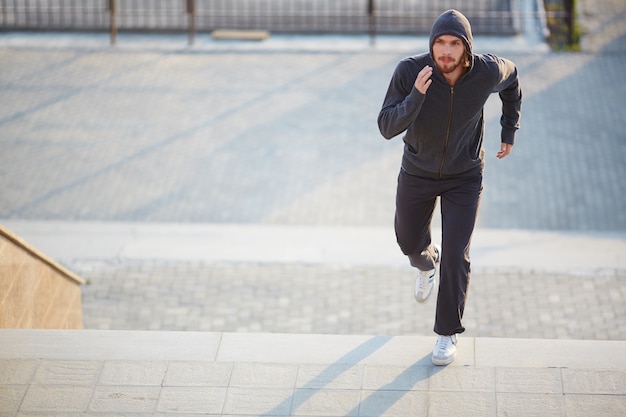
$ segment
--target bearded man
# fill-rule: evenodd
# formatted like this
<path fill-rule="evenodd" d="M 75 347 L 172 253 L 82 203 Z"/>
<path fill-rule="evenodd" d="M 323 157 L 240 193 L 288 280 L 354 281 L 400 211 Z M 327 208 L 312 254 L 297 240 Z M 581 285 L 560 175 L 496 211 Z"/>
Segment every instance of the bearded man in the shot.
<path fill-rule="evenodd" d="M 473 53 L 473 37 L 468 19 L 457 10 L 447 10 L 434 21 L 430 36 L 430 52 L 403 59 L 396 67 L 378 118 L 379 131 L 387 140 L 403 133 L 404 149 L 396 196 L 395 230 L 398 244 L 412 266 L 418 269 L 414 294 L 417 302 L 425 302 L 439 279 L 434 331 L 438 335 L 431 361 L 436 365 L 448 365 L 456 356 L 457 335 L 465 330 L 462 322 L 470 276 L 470 244 L 478 213 L 481 194 L 485 156 L 483 147 L 484 125 L 483 107 L 491 93 L 498 93 L 502 102 L 501 145 L 496 157 L 501 160 L 511 152 L 521 114 L 522 95 L 516 65 L 509 60 L 494 55 Z M 441 247 L 431 241 L 431 223 L 438 196 L 440 200 L 442 224 Z"/>

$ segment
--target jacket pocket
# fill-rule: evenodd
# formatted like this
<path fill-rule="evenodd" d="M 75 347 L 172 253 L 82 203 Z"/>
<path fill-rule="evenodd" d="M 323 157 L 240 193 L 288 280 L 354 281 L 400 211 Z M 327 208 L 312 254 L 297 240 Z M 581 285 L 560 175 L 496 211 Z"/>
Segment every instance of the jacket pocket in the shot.
<path fill-rule="evenodd" d="M 408 152 L 416 156 L 418 155 L 419 151 L 412 145 L 408 143 L 406 143 L 406 148 Z"/>

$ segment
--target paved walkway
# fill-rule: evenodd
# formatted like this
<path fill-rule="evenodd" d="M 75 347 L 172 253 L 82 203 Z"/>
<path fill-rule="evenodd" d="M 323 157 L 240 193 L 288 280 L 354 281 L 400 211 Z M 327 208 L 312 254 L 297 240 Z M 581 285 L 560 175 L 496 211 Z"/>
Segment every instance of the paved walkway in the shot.
<path fill-rule="evenodd" d="M 400 57 L 426 50 L 425 37 L 383 39 L 373 49 L 366 38 L 271 37 L 268 43 L 220 44 L 206 38 L 190 49 L 182 37 L 120 37 L 119 47 L 109 48 L 106 35 L 29 35 L 4 33 L 0 35 L 0 94 L 0 120 L 2 155 L 0 218 L 44 220 L 374 226 L 388 227 L 393 218 L 394 191 L 402 145 L 400 138 L 387 142 L 379 134 L 375 121 L 392 72 Z M 512 157 L 499 161 L 495 157 L 499 144 L 499 104 L 495 95 L 486 109 L 488 154 L 480 227 L 509 229 L 597 231 L 626 231 L 626 170 L 623 126 L 626 116 L 623 110 L 626 60 L 623 31 L 610 31 L 598 53 L 549 53 L 523 38 L 477 39 L 477 50 L 497 52 L 514 60 L 519 66 L 525 97 L 521 130 Z"/>
<path fill-rule="evenodd" d="M 460 338 L 458 359 L 449 367 L 434 367 L 430 362 L 432 338 L 413 336 L 357 336 L 260 334 L 242 333 L 55 331 L 22 331 L 0 330 L 0 340 L 10 341 L 0 345 L 0 410 L 3 416 L 127 416 L 132 417 L 199 416 L 335 416 L 408 417 L 469 416 L 615 417 L 626 414 L 626 362 L 623 355 L 626 342 L 596 341 L 565 341 L 521 339 Z"/>
<path fill-rule="evenodd" d="M 396 247 L 392 228 L 241 225 L 38 222 L 24 221 L 4 224 L 47 254 L 69 266 L 90 282 L 82 288 L 85 326 L 89 329 L 165 330 L 400 335 L 414 334 L 431 335 L 434 317 L 434 300 L 422 306 L 413 300 L 414 273 Z M 506 337 L 626 340 L 625 306 L 626 288 L 626 234 L 617 235 L 480 229 L 476 232 L 473 248 L 473 274 L 465 317 L 469 335 L 484 337 Z M 589 256 L 589 248 L 594 248 L 597 254 Z"/>
<path fill-rule="evenodd" d="M 186 37 L 120 37 L 118 47 L 109 49 L 106 36 L 0 34 L 0 188 L 0 218 L 49 253 L 80 246 L 61 260 L 92 282 L 83 288 L 86 331 L 0 331 L 0 413 L 3 417 L 227 415 L 394 416 L 613 416 L 626 414 L 623 245 L 626 241 L 624 111 L 626 50 L 623 1 L 582 2 L 590 33 L 584 54 L 550 53 L 529 39 L 477 39 L 478 47 L 510 57 L 519 64 L 525 95 L 523 123 L 513 155 L 503 161 L 487 160 L 486 187 L 475 249 L 475 267 L 466 314 L 468 331 L 460 339 L 458 360 L 445 369 L 431 366 L 433 302 L 418 306 L 411 298 L 412 273 L 379 234 L 389 236 L 401 142 L 381 140 L 374 123 L 391 72 L 400 57 L 425 49 L 425 38 L 383 39 L 372 49 L 367 38 L 272 38 L 266 44 L 217 44 L 204 37 L 195 48 L 186 48 Z M 498 133 L 496 100 L 487 106 L 488 155 L 496 155 Z M 200 244 L 197 236 L 219 226 L 235 228 L 243 233 L 217 234 Z M 143 228 L 166 231 L 169 244 L 153 234 L 142 240 Z M 377 256 L 345 255 L 350 243 Z M 193 228 L 178 240 L 170 228 Z M 336 262 L 337 251 L 350 258 L 360 262 Z M 129 245 L 117 247 L 120 229 Z M 318 241 L 312 238 L 318 230 L 331 230 Z M 272 231 L 259 240 L 258 228 Z M 260 263 L 258 253 L 273 254 Z M 207 241 L 211 252 L 201 253 Z"/>
<path fill-rule="evenodd" d="M 389 267 L 349 267 L 290 264 L 229 263 L 205 265 L 189 263 L 126 263 L 102 265 L 83 276 L 89 277 L 91 284 L 83 288 L 83 309 L 86 329 L 123 329 L 348 334 L 405 335 L 415 334 L 432 335 L 436 294 L 428 304 L 418 305 L 413 298 L 414 273 L 408 270 Z M 468 335 L 486 337 L 512 337 L 558 339 L 599 339 L 626 340 L 626 313 L 623 301 L 626 294 L 626 274 L 576 276 L 563 273 L 541 273 L 510 271 L 497 272 L 473 273 L 464 324 Z"/>

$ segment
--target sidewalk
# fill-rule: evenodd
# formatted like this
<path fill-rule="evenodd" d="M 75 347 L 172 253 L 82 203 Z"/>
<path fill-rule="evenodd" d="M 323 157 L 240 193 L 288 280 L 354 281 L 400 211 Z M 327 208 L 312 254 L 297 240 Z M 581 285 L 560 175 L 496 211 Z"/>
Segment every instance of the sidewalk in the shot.
<path fill-rule="evenodd" d="M 514 339 L 460 338 L 458 359 L 449 367 L 435 367 L 430 364 L 431 338 L 412 336 L 401 337 L 209 333 L 54 331 L 23 331 L 1 330 L 0 336 L 0 388 L 0 412 L 6 417 L 43 415 L 68 416 L 190 416 L 194 415 L 227 416 L 392 416 L 396 417 L 479 416 L 522 416 L 613 417 L 626 414 L 626 362 L 623 356 L 626 342 L 526 340 Z"/>
<path fill-rule="evenodd" d="M 372 48 L 367 37 L 271 37 L 267 43 L 218 43 L 202 35 L 190 49 L 184 36 L 146 37 L 122 34 L 112 49 L 106 35 L 0 34 L 0 91 L 6 99 L 0 102 L 2 223 L 91 282 L 83 288 L 86 331 L 0 330 L 0 417 L 291 416 L 626 416 L 626 308 L 626 228 L 623 131 L 624 37 L 623 2 L 615 0 L 594 9 L 584 2 L 591 34 L 582 54 L 553 54 L 531 39 L 477 39 L 477 49 L 513 56 L 523 77 L 525 98 L 524 117 L 514 155 L 503 165 L 494 160 L 499 108 L 489 103 L 485 112 L 490 140 L 482 211 L 473 246 L 473 273 L 466 315 L 467 332 L 459 338 L 459 358 L 449 367 L 431 366 L 433 302 L 418 306 L 410 297 L 414 276 L 396 247 L 392 229 L 394 187 L 402 143 L 381 141 L 374 122 L 391 72 L 400 57 L 426 49 L 425 38 L 379 38 Z"/>
<path fill-rule="evenodd" d="M 11 230 L 88 281 L 82 288 L 84 325 L 87 329 L 234 332 L 300 333 L 402 335 L 433 335 L 434 303 L 416 304 L 412 295 L 415 274 L 398 248 L 392 228 L 356 227 L 258 225 L 3 221 Z M 626 295 L 625 238 L 622 234 L 479 229 L 475 233 L 471 284 L 465 316 L 467 335 L 478 337 L 626 340 L 626 323 L 619 319 L 626 314 L 623 300 Z"/>

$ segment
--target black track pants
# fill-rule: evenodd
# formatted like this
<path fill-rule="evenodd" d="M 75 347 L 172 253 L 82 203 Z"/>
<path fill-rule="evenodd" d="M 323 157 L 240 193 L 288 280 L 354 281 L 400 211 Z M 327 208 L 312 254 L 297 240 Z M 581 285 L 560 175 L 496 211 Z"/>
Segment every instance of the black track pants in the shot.
<path fill-rule="evenodd" d="M 409 175 L 402 169 L 398 178 L 396 201 L 395 229 L 397 241 L 404 254 L 408 256 L 411 265 L 421 270 L 429 270 L 434 268 L 434 251 L 431 239 L 431 222 L 438 196 L 441 202 L 442 228 L 440 278 L 434 332 L 440 335 L 450 335 L 464 332 L 462 320 L 470 277 L 470 243 L 478 212 L 482 188 L 482 174 L 453 179 L 435 180 Z"/>

